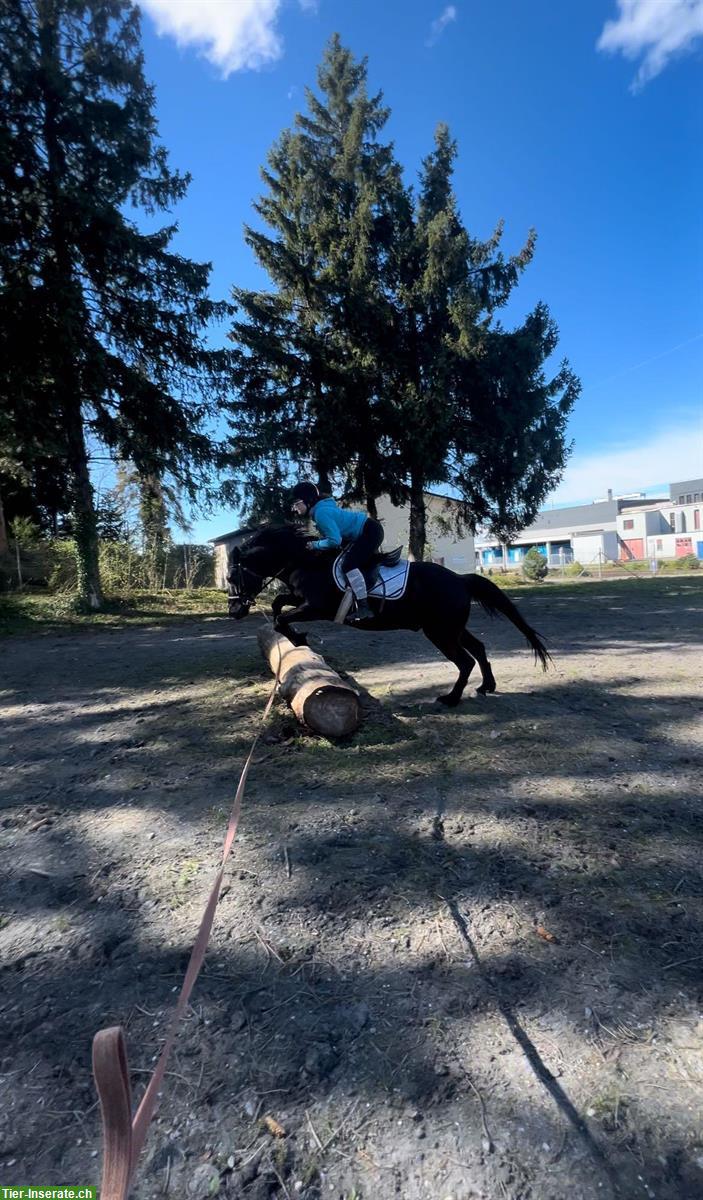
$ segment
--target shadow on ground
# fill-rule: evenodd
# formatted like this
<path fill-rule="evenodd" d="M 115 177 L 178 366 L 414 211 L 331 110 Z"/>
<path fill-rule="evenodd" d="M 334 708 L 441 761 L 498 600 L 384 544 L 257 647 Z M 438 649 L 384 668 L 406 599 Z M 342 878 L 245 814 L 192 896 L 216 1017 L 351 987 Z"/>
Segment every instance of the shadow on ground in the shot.
<path fill-rule="evenodd" d="M 537 676 L 512 629 L 477 621 L 473 630 L 496 648 L 493 667 L 507 692 L 448 713 L 427 703 L 452 672 L 425 642 L 399 634 L 379 638 L 316 626 L 330 662 L 353 673 L 364 690 L 364 728 L 343 748 L 303 735 L 281 708 L 263 737 L 250 785 L 242 832 L 207 959 L 134 1195 L 226 1193 L 250 1198 L 331 1195 L 500 1197 L 699 1196 L 702 1176 L 693 1106 L 703 1078 L 696 1042 L 701 964 L 700 740 L 693 736 L 701 706 L 694 662 L 658 641 L 661 590 L 629 603 L 626 616 L 575 615 L 571 607 L 523 611 L 550 638 L 558 672 Z M 14 1176 L 97 1182 L 98 1120 L 89 1071 L 90 1037 L 108 1023 L 126 1025 L 137 1091 L 158 1047 L 216 859 L 235 773 L 252 736 L 266 690 L 251 619 L 236 627 L 220 624 L 12 646 L 3 697 L 2 845 L 5 851 L 1 1068 L 9 1097 L 0 1120 L 0 1160 Z M 685 589 L 676 622 L 677 645 L 700 643 L 700 592 Z M 271 1114 L 288 1135 L 278 1140 L 259 1121 Z"/>

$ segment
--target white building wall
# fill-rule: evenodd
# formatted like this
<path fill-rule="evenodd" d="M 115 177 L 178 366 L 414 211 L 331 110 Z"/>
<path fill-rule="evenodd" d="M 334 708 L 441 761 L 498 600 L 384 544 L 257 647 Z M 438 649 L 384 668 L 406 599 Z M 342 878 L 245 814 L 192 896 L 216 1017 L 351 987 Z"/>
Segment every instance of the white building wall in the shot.
<path fill-rule="evenodd" d="M 562 542 L 571 540 L 575 536 L 594 534 L 600 534 L 605 530 L 615 531 L 616 525 L 614 521 L 599 524 L 596 529 L 585 526 L 576 531 L 570 526 L 554 528 L 537 533 L 533 531 L 531 534 L 521 533 L 509 543 L 514 546 Z"/>
<path fill-rule="evenodd" d="M 700 541 L 703 537 L 703 502 L 679 506 L 671 507 L 669 511 L 676 511 L 676 532 L 690 536 Z M 699 529 L 695 529 L 698 522 Z"/>
<path fill-rule="evenodd" d="M 619 514 L 617 522 L 617 531 L 624 540 L 631 538 L 642 538 L 669 533 L 670 529 L 668 518 L 662 509 L 651 509 L 647 510 L 625 510 Z M 632 527 L 628 528 L 629 522 L 632 522 Z"/>
<path fill-rule="evenodd" d="M 688 553 L 698 554 L 698 558 L 703 557 L 698 551 L 698 546 L 703 544 L 703 531 L 694 531 L 690 533 L 677 533 L 661 534 L 646 538 L 646 558 L 651 559 L 673 559 L 679 556 L 677 549 L 677 544 L 682 538 L 690 540 L 690 549 Z"/>
<path fill-rule="evenodd" d="M 648 537 L 646 545 L 646 557 L 649 559 L 667 559 L 676 557 L 676 541 L 677 535 L 674 533 L 660 534 L 653 537 Z"/>
<path fill-rule="evenodd" d="M 626 510 L 618 516 L 618 531 L 623 540 L 630 538 L 665 538 L 674 534 L 681 536 L 689 536 L 695 541 L 703 540 L 703 501 L 682 505 L 665 502 L 650 510 Z M 625 521 L 634 521 L 634 528 L 625 529 Z M 673 552 L 663 556 L 673 558 Z M 674 530 L 671 526 L 672 515 L 674 520 Z"/>
<path fill-rule="evenodd" d="M 221 543 L 214 546 L 214 555 L 215 587 L 224 591 L 228 590 L 227 573 L 227 548 L 226 544 Z"/>
<path fill-rule="evenodd" d="M 619 555 L 619 546 L 617 533 L 614 531 L 605 531 L 602 538 L 603 544 L 603 553 L 606 560 L 611 561 L 618 561 Z"/>
<path fill-rule="evenodd" d="M 626 511 L 618 515 L 617 530 L 623 540 L 634 539 L 643 539 L 646 535 L 646 514 L 642 512 Z"/>
<path fill-rule="evenodd" d="M 426 493 L 427 519 L 427 557 L 436 560 L 443 560 L 444 565 L 458 573 L 474 572 L 475 559 L 474 538 L 469 534 L 459 537 L 445 532 L 442 526 L 447 514 L 444 499 Z M 398 545 L 404 545 L 404 555 L 408 553 L 410 505 L 394 506 L 386 495 L 377 500 L 378 515 L 384 526 L 384 548 L 389 550 Z"/>
<path fill-rule="evenodd" d="M 589 565 L 603 560 L 609 556 L 603 543 L 606 536 L 604 532 L 582 534 L 578 532 L 573 535 L 571 541 L 574 559 L 583 566 Z M 608 536 L 614 540 L 617 547 L 617 536 L 611 533 Z"/>

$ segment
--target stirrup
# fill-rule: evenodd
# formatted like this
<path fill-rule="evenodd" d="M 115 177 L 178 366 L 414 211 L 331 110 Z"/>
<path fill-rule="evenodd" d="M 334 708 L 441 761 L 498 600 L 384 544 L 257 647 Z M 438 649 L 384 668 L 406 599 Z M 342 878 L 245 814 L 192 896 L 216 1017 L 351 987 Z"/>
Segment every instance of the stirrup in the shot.
<path fill-rule="evenodd" d="M 346 617 L 346 623 L 351 624 L 355 624 L 367 620 L 373 619 L 375 615 L 369 604 L 367 599 L 357 603 L 356 608 Z"/>

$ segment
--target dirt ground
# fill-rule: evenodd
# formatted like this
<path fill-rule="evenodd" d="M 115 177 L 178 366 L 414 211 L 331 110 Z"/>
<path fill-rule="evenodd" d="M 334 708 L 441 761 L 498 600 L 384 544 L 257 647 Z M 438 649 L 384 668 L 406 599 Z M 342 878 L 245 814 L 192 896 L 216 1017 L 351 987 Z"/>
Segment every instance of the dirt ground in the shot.
<path fill-rule="evenodd" d="M 470 627 L 488 646 L 500 691 L 447 712 L 432 701 L 456 673 L 419 634 L 369 634 L 317 624 L 315 646 L 363 690 L 365 723 L 346 746 L 305 735 L 278 701 L 252 770 L 241 827 L 206 960 L 133 1188 L 136 1199 L 227 1196 L 251 1200 L 584 1200 L 616 1196 L 684 1200 L 703 1196 L 701 850 L 703 581 L 693 576 L 521 591 L 516 602 L 552 648 L 556 669 L 542 676 L 512 626 L 474 614 Z M 99 1183 L 101 1132 L 89 1065 L 93 1032 L 112 1023 L 126 1027 L 134 1091 L 139 1096 L 158 1052 L 216 864 L 236 780 L 271 683 L 254 638 L 262 617 L 255 613 L 239 625 L 220 617 L 161 628 L 13 638 L 0 643 L 1 798 L 0 1184 Z"/>

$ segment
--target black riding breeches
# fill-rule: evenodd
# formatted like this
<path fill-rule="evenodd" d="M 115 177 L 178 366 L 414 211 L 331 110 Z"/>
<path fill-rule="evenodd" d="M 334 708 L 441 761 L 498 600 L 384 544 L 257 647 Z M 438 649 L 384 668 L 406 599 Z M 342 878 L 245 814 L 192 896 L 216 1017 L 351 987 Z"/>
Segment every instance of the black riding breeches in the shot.
<path fill-rule="evenodd" d="M 375 518 L 367 517 L 359 536 L 344 554 L 342 565 L 342 570 L 346 573 L 354 569 L 364 570 L 373 556 L 377 553 L 383 541 L 384 535 L 383 527 Z"/>

